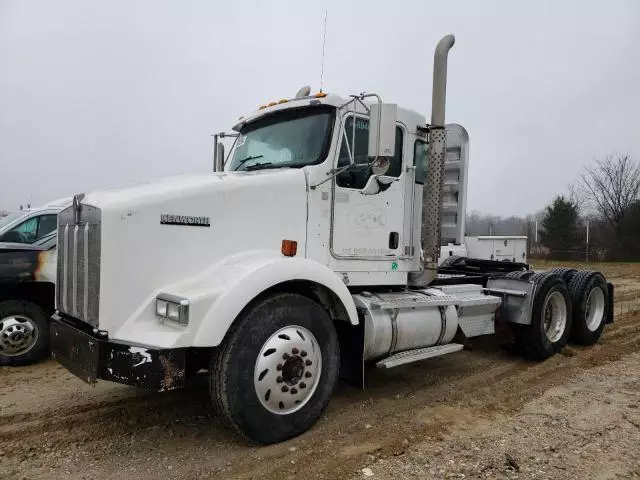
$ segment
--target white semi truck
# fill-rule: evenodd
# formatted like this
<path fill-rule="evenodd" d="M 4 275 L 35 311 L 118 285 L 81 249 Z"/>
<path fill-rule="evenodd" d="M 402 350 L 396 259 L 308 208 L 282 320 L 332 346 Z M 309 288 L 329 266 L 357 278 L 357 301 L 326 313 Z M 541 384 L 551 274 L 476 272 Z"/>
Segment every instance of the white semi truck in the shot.
<path fill-rule="evenodd" d="M 271 443 L 291 438 L 311 428 L 324 411 L 340 376 L 362 387 L 368 367 L 388 368 L 462 350 L 461 339 L 494 333 L 498 321 L 512 325 L 517 345 L 526 357 L 540 361 L 560 351 L 570 340 L 582 344 L 596 343 L 606 323 L 613 321 L 612 287 L 599 272 L 565 269 L 537 274 L 518 263 L 460 258 L 438 268 L 441 240 L 446 136 L 444 116 L 447 56 L 455 38 L 446 35 L 435 48 L 432 122 L 416 112 L 383 102 L 374 94 L 360 94 L 345 98 L 303 89 L 293 98 L 273 102 L 240 119 L 234 127 L 235 143 L 226 161 L 220 148 L 214 173 L 178 177 L 75 196 L 73 205 L 59 214 L 57 310 L 52 319 L 51 345 L 54 358 L 89 384 L 100 379 L 160 390 L 181 388 L 190 374 L 206 368 L 213 404 L 230 425 L 252 442 Z"/>

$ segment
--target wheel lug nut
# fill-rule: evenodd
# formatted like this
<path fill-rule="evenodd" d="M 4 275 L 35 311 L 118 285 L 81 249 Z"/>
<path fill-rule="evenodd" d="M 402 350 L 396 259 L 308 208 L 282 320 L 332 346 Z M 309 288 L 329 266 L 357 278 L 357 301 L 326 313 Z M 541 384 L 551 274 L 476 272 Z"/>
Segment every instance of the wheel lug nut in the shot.
<path fill-rule="evenodd" d="M 277 368 L 278 371 L 281 371 L 283 367 L 283 365 L 282 364 L 278 364 L 276 368 Z"/>
<path fill-rule="evenodd" d="M 291 390 L 291 394 L 297 394 L 297 390 L 296 388 L 292 388 Z"/>
<path fill-rule="evenodd" d="M 281 392 L 287 392 L 289 391 L 289 387 L 285 385 L 283 385 L 281 390 L 283 391 Z"/>
<path fill-rule="evenodd" d="M 305 363 L 306 366 L 310 366 L 312 365 L 312 361 L 310 360 L 306 360 Z"/>
<path fill-rule="evenodd" d="M 307 356 L 307 352 L 303 350 L 300 353 L 300 354 L 302 357 L 306 357 Z"/>
<path fill-rule="evenodd" d="M 299 385 L 299 388 L 302 389 L 306 388 L 306 384 L 303 382 L 302 381 Z"/>
<path fill-rule="evenodd" d="M 309 378 L 313 375 L 309 372 L 306 372 L 305 374 L 305 378 Z"/>
<path fill-rule="evenodd" d="M 283 380 L 282 377 L 278 376 L 276 379 L 277 384 L 278 383 L 282 383 Z"/>
<path fill-rule="evenodd" d="M 283 359 L 286 360 L 290 358 L 290 355 L 288 353 L 284 353 L 283 355 Z"/>
<path fill-rule="evenodd" d="M 297 355 L 299 352 L 300 351 L 296 348 L 293 348 L 292 350 L 292 354 Z"/>

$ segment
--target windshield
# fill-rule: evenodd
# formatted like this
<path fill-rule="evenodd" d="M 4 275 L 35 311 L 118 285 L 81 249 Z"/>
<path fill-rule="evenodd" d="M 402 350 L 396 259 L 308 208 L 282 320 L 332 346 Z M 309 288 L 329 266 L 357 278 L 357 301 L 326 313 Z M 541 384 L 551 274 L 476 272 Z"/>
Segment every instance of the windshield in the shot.
<path fill-rule="evenodd" d="M 19 217 L 24 213 L 20 212 L 17 212 L 15 213 L 10 213 L 9 215 L 2 217 L 0 217 L 0 229 L 7 225 L 14 220 Z"/>
<path fill-rule="evenodd" d="M 228 170 L 234 171 L 251 170 L 264 168 L 297 167 L 319 163 L 325 158 L 329 147 L 335 109 L 331 107 L 312 107 L 303 109 L 291 110 L 279 112 L 247 125 L 241 129 L 236 145 L 235 151 Z"/>

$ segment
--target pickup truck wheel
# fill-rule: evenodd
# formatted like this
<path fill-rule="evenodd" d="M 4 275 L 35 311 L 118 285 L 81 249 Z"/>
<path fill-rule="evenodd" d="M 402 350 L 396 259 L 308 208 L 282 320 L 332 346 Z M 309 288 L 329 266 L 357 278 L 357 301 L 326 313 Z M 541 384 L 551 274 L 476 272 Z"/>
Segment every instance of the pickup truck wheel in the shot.
<path fill-rule="evenodd" d="M 42 359 L 48 355 L 48 323 L 46 314 L 41 307 L 33 303 L 25 301 L 6 301 L 0 303 L 0 365 L 16 366 L 29 364 Z"/>
<path fill-rule="evenodd" d="M 276 443 L 297 436 L 309 429 L 324 412 L 337 382 L 339 370 L 339 343 L 333 323 L 322 307 L 307 297 L 295 294 L 283 293 L 267 297 L 252 305 L 235 323 L 221 347 L 213 357 L 210 370 L 210 390 L 213 402 L 229 424 L 250 441 L 262 444 Z"/>
<path fill-rule="evenodd" d="M 606 281 L 600 273 L 592 271 L 580 271 L 574 275 L 569 285 L 569 290 L 573 304 L 573 323 L 570 340 L 578 344 L 587 346 L 595 344 L 601 336 L 606 320 L 606 314 L 609 294 Z"/>
<path fill-rule="evenodd" d="M 537 286 L 533 302 L 531 325 L 514 325 L 514 333 L 517 346 L 525 358 L 541 361 L 546 359 L 557 353 L 566 346 L 571 329 L 572 311 L 572 304 L 566 284 L 558 274 L 549 272 L 532 275 L 531 279 Z"/>

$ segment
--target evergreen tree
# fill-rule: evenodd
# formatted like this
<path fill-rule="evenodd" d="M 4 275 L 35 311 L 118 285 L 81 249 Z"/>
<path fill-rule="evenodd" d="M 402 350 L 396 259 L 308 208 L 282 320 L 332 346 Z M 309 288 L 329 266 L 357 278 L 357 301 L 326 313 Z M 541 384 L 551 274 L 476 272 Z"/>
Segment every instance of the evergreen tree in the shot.
<path fill-rule="evenodd" d="M 550 250 L 551 258 L 560 260 L 575 259 L 581 259 L 582 254 L 582 250 L 578 240 L 578 224 L 579 218 L 577 206 L 571 201 L 562 196 L 557 196 L 550 205 L 546 208 L 542 223 L 541 239 L 544 246 Z"/>
<path fill-rule="evenodd" d="M 625 215 L 620 221 L 618 225 L 617 231 L 618 247 L 615 253 L 612 257 L 619 260 L 634 261 L 640 260 L 640 201 L 636 201 L 625 211 Z"/>

